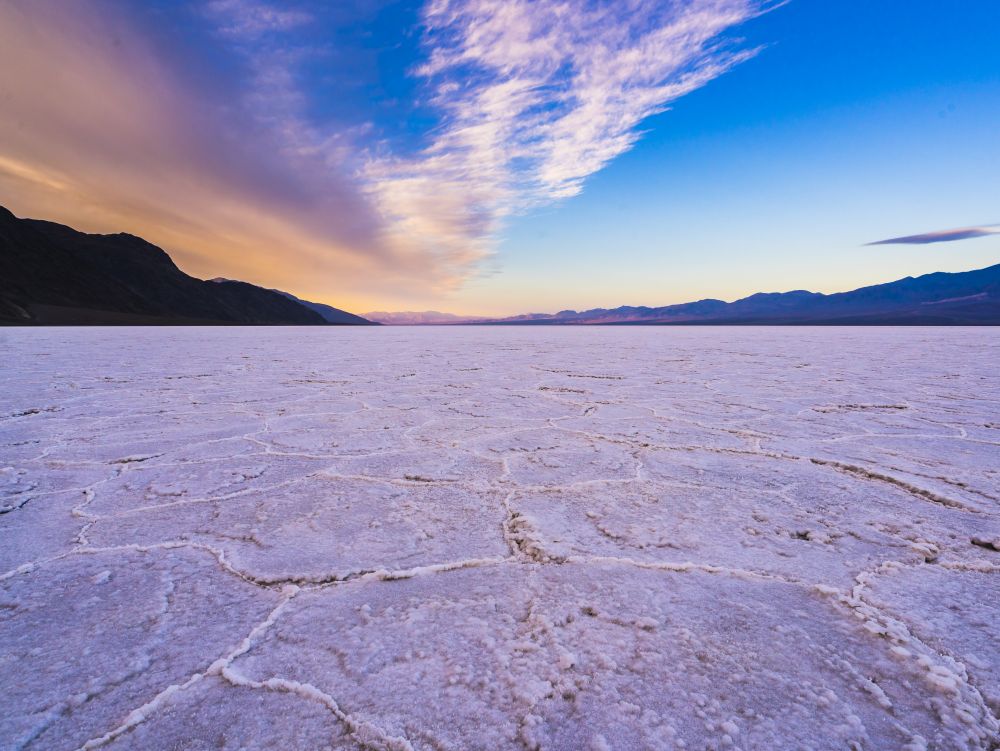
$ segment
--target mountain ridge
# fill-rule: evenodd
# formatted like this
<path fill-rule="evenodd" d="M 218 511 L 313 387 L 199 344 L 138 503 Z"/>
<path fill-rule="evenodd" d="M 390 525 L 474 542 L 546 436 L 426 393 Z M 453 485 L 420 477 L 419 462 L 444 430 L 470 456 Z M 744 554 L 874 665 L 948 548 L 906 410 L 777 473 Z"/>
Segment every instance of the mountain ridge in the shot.
<path fill-rule="evenodd" d="M 783 292 L 758 292 L 730 302 L 714 298 L 661 306 L 624 305 L 614 308 L 595 308 L 582 311 L 564 310 L 554 313 L 530 313 L 498 318 L 444 313 L 435 311 L 381 312 L 369 313 L 374 319 L 390 325 L 764 325 L 1000 325 L 1000 263 L 985 268 L 961 272 L 934 272 L 915 277 L 909 276 L 889 282 L 869 285 L 845 292 L 823 293 L 800 289 Z"/>
<path fill-rule="evenodd" d="M 309 301 L 298 297 L 288 292 L 273 288 L 266 288 L 270 291 L 294 301 L 319 314 L 327 323 L 335 325 L 381 325 L 380 323 L 326 304 Z M 207 281 L 215 283 L 225 283 L 239 281 L 222 277 L 216 277 Z"/>
<path fill-rule="evenodd" d="M 582 311 L 561 311 L 555 314 L 528 314 L 490 320 L 491 325 L 689 325 L 707 324 L 844 325 L 1000 325 L 1000 263 L 986 268 L 962 272 L 934 272 L 916 277 L 909 276 L 890 282 L 862 287 L 854 290 L 827 294 L 802 290 L 783 292 L 759 292 L 731 302 L 708 298 L 692 302 L 657 307 L 641 306 L 622 306 L 610 309 L 598 308 Z"/>
<path fill-rule="evenodd" d="M 322 313 L 287 295 L 243 282 L 229 280 L 221 284 L 194 278 L 179 269 L 165 250 L 129 233 L 87 234 L 67 226 L 43 220 L 19 218 L 0 205 L 0 324 L 30 325 L 330 325 Z"/>

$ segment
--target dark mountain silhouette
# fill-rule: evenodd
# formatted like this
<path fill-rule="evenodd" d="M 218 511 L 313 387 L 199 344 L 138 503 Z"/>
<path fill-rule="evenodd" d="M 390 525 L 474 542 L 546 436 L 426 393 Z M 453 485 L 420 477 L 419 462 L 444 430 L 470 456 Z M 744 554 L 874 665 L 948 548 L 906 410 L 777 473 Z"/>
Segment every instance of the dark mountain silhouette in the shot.
<path fill-rule="evenodd" d="M 784 293 L 758 293 L 731 303 L 713 299 L 659 307 L 624 307 L 581 311 L 564 311 L 554 314 L 530 314 L 491 321 L 492 324 L 519 325 L 651 324 L 656 325 L 685 324 L 854 325 L 1000 325 L 1000 263 L 984 269 L 957 273 L 939 272 L 861 288 L 849 292 L 826 294 L 798 290 Z"/>
<path fill-rule="evenodd" d="M 127 234 L 87 234 L 52 222 L 18 218 L 0 206 L 0 323 L 80 325 L 89 324 L 262 324 L 327 325 L 324 315 L 282 294 L 242 282 L 214 283 L 193 278 L 179 270 L 166 252 L 138 237 Z"/>
<path fill-rule="evenodd" d="M 381 325 L 379 323 L 325 304 L 303 300 L 290 293 L 275 289 L 268 290 L 274 292 L 298 303 L 320 314 L 327 323 L 335 325 Z M 226 283 L 236 281 L 222 277 L 217 277 L 208 281 L 215 283 Z"/>

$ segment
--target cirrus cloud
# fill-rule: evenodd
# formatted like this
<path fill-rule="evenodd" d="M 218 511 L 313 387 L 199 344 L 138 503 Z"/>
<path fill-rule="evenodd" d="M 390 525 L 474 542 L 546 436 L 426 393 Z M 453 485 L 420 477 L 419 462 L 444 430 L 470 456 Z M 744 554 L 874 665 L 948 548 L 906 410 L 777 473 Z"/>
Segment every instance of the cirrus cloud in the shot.
<path fill-rule="evenodd" d="M 370 193 L 386 222 L 388 243 L 415 245 L 451 264 L 469 264 L 488 255 L 505 217 L 580 193 L 587 178 L 638 142 L 642 120 L 665 110 L 671 102 L 698 88 L 755 54 L 757 49 L 741 50 L 721 41 L 722 33 L 764 11 L 754 0 L 695 0 L 686 3 L 638 0 L 432 0 L 423 13 L 427 60 L 414 71 L 428 83 L 431 102 L 442 118 L 424 151 L 405 159 L 384 155 L 371 159 L 365 170 Z"/>

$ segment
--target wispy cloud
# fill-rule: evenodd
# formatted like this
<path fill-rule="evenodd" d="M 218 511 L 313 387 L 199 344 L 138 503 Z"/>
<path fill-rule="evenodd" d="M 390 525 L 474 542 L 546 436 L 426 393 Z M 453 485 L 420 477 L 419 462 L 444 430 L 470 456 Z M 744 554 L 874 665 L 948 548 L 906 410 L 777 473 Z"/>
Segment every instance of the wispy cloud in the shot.
<path fill-rule="evenodd" d="M 257 0 L 209 0 L 206 6 L 207 14 L 222 21 L 219 30 L 223 35 L 243 41 L 253 41 L 270 32 L 287 31 L 308 23 L 312 20 L 312 15 L 301 10 L 277 7 Z"/>
<path fill-rule="evenodd" d="M 929 232 L 915 235 L 898 237 L 867 243 L 867 245 L 902 244 L 926 244 L 955 241 L 989 236 L 1000 233 L 1000 225 L 985 225 L 983 226 L 969 227 Z"/>
<path fill-rule="evenodd" d="M 666 109 L 671 102 L 704 85 L 756 52 L 727 45 L 719 35 L 763 11 L 755 0 L 698 0 L 683 3 L 643 0 L 431 0 L 423 15 L 427 61 L 414 72 L 426 80 L 432 105 L 441 113 L 441 122 L 424 151 L 407 160 L 383 155 L 372 159 L 365 170 L 370 192 L 385 219 L 389 243 L 415 245 L 446 263 L 462 267 L 488 255 L 505 216 L 580 193 L 587 178 L 632 147 L 641 136 L 641 121 Z"/>

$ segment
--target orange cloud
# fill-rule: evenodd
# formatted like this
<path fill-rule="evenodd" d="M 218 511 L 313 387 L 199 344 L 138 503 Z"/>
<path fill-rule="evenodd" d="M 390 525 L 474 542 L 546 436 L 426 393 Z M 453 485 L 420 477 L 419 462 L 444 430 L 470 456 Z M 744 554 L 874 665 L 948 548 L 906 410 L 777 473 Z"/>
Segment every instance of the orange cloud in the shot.
<path fill-rule="evenodd" d="M 200 277 L 226 276 L 288 290 L 305 297 L 363 310 L 389 299 L 406 299 L 413 287 L 425 292 L 453 288 L 462 275 L 461 269 L 433 264 L 433 258 L 385 242 L 380 223 L 353 177 L 310 154 L 297 154 L 266 128 L 225 119 L 220 108 L 183 83 L 127 20 L 100 3 L 83 0 L 70 4 L 45 0 L 13 0 L 0 4 L 0 202 L 19 215 L 50 219 L 93 232 L 132 232 L 166 248 L 185 271 Z"/>

